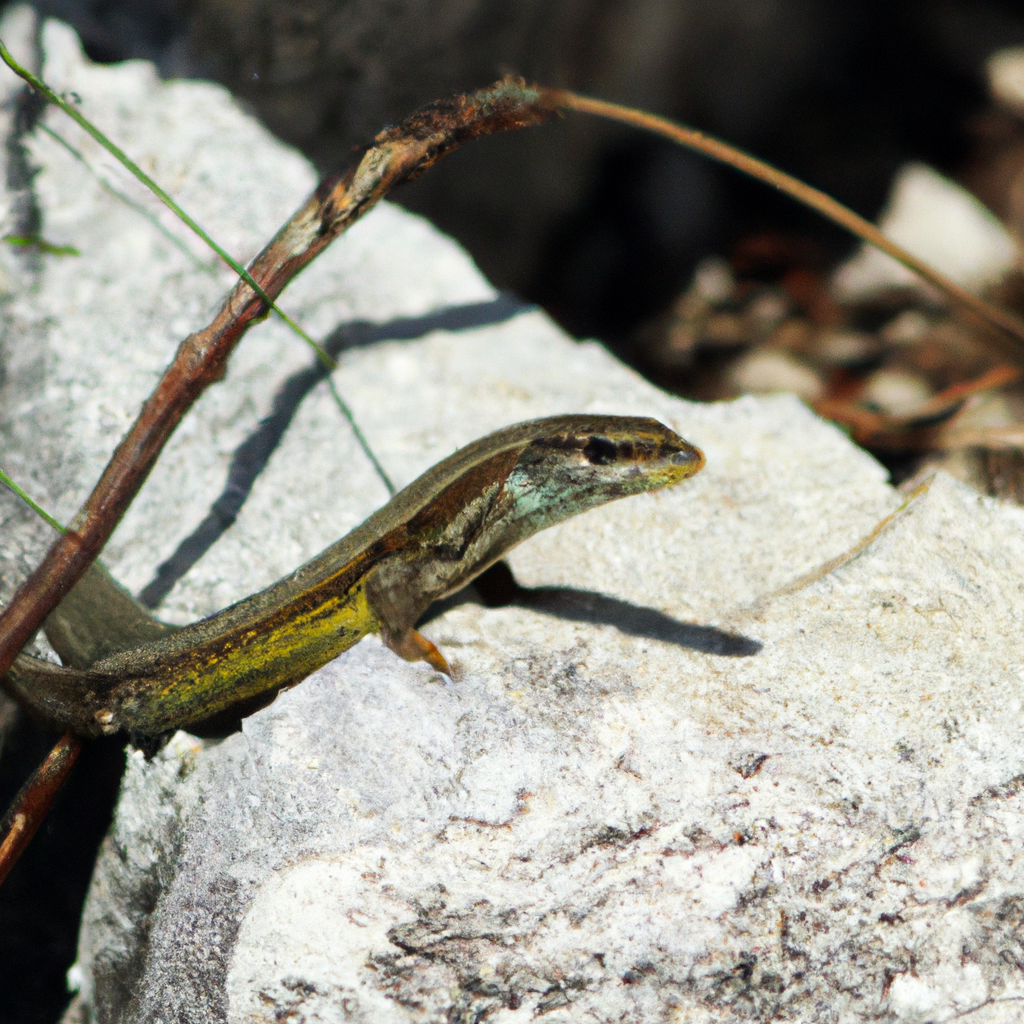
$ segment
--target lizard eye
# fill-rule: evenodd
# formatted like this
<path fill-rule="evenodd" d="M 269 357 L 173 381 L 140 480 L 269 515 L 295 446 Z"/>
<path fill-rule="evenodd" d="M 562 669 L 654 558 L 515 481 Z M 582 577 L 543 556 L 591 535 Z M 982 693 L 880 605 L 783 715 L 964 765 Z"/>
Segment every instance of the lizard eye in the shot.
<path fill-rule="evenodd" d="M 615 462 L 617 458 L 617 449 L 615 444 L 607 438 L 592 435 L 583 449 L 583 456 L 593 465 L 605 465 Z"/>

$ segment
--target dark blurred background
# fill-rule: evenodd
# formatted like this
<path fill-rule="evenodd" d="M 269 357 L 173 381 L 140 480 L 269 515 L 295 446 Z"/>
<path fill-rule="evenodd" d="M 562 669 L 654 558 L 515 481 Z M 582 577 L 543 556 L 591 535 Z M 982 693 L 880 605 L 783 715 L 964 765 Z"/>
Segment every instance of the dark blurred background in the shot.
<path fill-rule="evenodd" d="M 325 172 L 341 161 L 348 149 L 427 101 L 486 84 L 507 72 L 653 110 L 689 122 L 753 151 L 829 192 L 869 217 L 878 213 L 894 170 L 907 159 L 920 159 L 955 175 L 972 153 L 972 117 L 985 105 L 984 60 L 995 48 L 1024 43 L 1024 7 L 1016 0 L 565 0 L 224 0 L 42 0 L 35 6 L 74 24 L 95 61 L 151 58 L 165 76 L 203 76 L 224 83 L 278 135 L 301 149 Z M 636 327 L 672 300 L 701 255 L 729 252 L 736 241 L 762 230 L 813 239 L 827 262 L 849 242 L 792 203 L 678 148 L 578 115 L 530 132 L 486 140 L 460 152 L 393 197 L 461 240 L 495 284 L 544 305 L 572 334 L 602 337 L 627 352 Z"/>
<path fill-rule="evenodd" d="M 427 101 L 489 83 L 506 72 L 657 111 L 722 136 L 822 188 L 870 218 L 879 213 L 895 170 L 908 160 L 922 160 L 952 176 L 969 179 L 987 140 L 985 60 L 996 49 L 1024 43 L 1024 7 L 1019 0 L 559 0 L 80 0 L 39 0 L 36 9 L 74 24 L 94 61 L 150 58 L 165 77 L 205 76 L 225 84 L 281 138 L 301 148 L 325 173 L 343 161 L 349 149 Z M 575 336 L 597 336 L 642 367 L 644 328 L 685 288 L 697 261 L 708 255 L 783 254 L 823 271 L 853 247 L 837 230 L 762 186 L 649 137 L 575 114 L 538 129 L 482 140 L 456 153 L 391 197 L 461 240 L 496 285 L 542 305 Z M 108 822 L 124 755 L 115 745 L 95 745 L 0 897 L 0 1024 L 53 1024 L 65 1005 L 64 974 L 73 959 L 78 915 L 95 849 Z M 51 744 L 23 722 L 7 739 L 0 774 L 0 800 L 5 804 Z"/>

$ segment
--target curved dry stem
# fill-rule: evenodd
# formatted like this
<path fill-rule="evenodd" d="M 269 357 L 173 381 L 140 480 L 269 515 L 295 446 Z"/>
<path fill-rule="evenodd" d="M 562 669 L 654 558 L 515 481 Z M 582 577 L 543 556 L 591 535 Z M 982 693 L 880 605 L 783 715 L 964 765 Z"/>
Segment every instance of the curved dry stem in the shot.
<path fill-rule="evenodd" d="M 567 91 L 568 90 L 544 90 L 558 106 L 615 120 L 661 135 L 768 184 L 821 214 L 885 253 L 989 323 L 1015 337 L 1018 354 L 1024 339 L 1024 322 L 967 290 L 888 238 L 874 225 L 825 193 L 727 143 L 699 131 L 646 112 Z"/>

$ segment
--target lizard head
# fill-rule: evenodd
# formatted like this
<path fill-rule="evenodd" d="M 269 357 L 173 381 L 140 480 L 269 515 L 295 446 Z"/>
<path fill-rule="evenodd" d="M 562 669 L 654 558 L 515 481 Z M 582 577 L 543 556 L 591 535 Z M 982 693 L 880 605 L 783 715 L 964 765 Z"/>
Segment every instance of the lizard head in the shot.
<path fill-rule="evenodd" d="M 505 481 L 505 491 L 518 505 L 517 517 L 526 516 L 539 529 L 608 501 L 676 484 L 698 472 L 705 465 L 703 453 L 660 422 L 650 418 L 615 416 L 568 416 L 535 421 L 536 434 L 522 447 L 518 460 Z"/>
<path fill-rule="evenodd" d="M 424 475 L 395 500 L 395 505 L 426 499 L 395 536 L 402 538 L 394 557 L 384 559 L 368 574 L 366 596 L 386 643 L 405 658 L 425 660 L 448 673 L 443 656 L 411 627 L 430 603 L 461 588 L 521 541 L 574 515 L 610 501 L 675 484 L 698 472 L 704 464 L 703 454 L 657 420 L 639 417 L 570 415 L 526 422 L 508 427 L 468 445 Z"/>
<path fill-rule="evenodd" d="M 475 441 L 429 471 L 395 499 L 391 508 L 419 505 L 398 534 L 403 544 L 374 570 L 367 592 L 386 633 L 400 637 L 430 603 L 462 587 L 517 544 L 541 530 L 609 501 L 676 484 L 698 472 L 704 464 L 704 455 L 660 422 L 649 418 L 602 415 L 568 415 L 519 423 Z"/>

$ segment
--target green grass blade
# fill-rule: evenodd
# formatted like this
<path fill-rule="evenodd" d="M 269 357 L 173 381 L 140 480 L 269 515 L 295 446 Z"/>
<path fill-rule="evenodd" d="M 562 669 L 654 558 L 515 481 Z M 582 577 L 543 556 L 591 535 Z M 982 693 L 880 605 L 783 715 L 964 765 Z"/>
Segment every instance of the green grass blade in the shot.
<path fill-rule="evenodd" d="M 59 245 L 48 242 L 39 235 L 19 235 L 9 234 L 2 237 L 3 241 L 9 244 L 20 247 L 33 248 L 44 254 L 63 256 L 80 256 L 81 254 L 75 247 L 68 245 Z"/>
<path fill-rule="evenodd" d="M 351 409 L 341 396 L 332 377 L 328 375 L 326 379 L 332 396 L 342 414 L 349 424 L 358 442 L 379 476 L 385 485 L 390 497 L 394 497 L 397 492 L 393 483 L 374 453 L 357 422 Z"/>
<path fill-rule="evenodd" d="M 16 62 L 0 39 L 0 59 L 35 90 L 70 117 L 150 191 L 250 286 L 287 325 L 315 351 L 319 359 L 329 372 L 337 368 L 337 362 L 290 317 L 273 302 L 245 268 L 226 251 L 149 176 L 82 114 L 37 76 Z M 359 427 L 350 408 L 341 395 L 334 381 L 328 375 L 328 382 L 332 397 L 353 431 L 357 441 L 392 496 L 396 493 L 395 487 Z M 98 176 L 80 152 L 55 132 L 42 125 L 45 131 L 91 171 L 105 189 L 145 216 L 195 260 L 190 251 L 153 219 L 146 210 Z M 0 481 L 8 485 L 52 524 L 62 528 L 35 504 L 3 474 Z M 29 244 L 33 240 L 8 238 L 12 244 Z"/>
<path fill-rule="evenodd" d="M 0 483 L 4 484 L 12 491 L 35 512 L 50 525 L 60 533 L 66 533 L 67 529 L 57 520 L 48 513 L 37 503 L 0 468 Z"/>
<path fill-rule="evenodd" d="M 0 40 L 0 59 L 42 96 L 62 110 L 148 189 L 249 285 L 258 296 L 275 312 L 305 341 L 314 349 L 322 363 L 330 370 L 336 367 L 336 361 L 314 340 L 292 320 L 283 313 L 250 274 L 247 269 L 218 244 L 179 204 L 81 113 L 37 76 L 17 62 Z"/>

